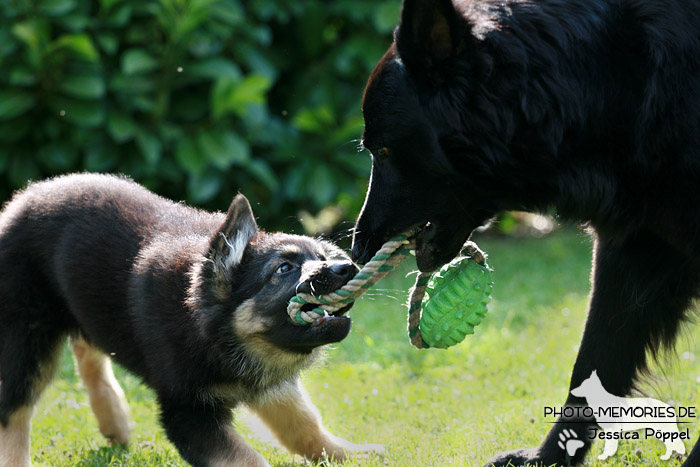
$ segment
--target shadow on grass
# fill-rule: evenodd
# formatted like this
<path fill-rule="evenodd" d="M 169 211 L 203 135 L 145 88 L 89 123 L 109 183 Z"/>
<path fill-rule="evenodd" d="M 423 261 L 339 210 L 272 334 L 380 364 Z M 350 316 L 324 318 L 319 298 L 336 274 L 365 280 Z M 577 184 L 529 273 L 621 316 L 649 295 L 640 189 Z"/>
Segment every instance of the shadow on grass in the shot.
<path fill-rule="evenodd" d="M 81 458 L 75 465 L 79 467 L 87 467 L 128 465 L 132 462 L 131 460 L 132 454 L 128 448 L 117 445 L 112 446 L 103 446 L 97 449 L 86 450 L 80 453 Z"/>
<path fill-rule="evenodd" d="M 124 467 L 141 466 L 146 467 L 150 466 L 157 467 L 183 467 L 188 465 L 173 451 L 157 449 L 154 443 L 147 441 L 132 446 L 126 447 L 116 444 L 109 446 L 102 446 L 98 448 L 86 449 L 80 452 L 79 457 L 74 465 L 77 467 Z"/>

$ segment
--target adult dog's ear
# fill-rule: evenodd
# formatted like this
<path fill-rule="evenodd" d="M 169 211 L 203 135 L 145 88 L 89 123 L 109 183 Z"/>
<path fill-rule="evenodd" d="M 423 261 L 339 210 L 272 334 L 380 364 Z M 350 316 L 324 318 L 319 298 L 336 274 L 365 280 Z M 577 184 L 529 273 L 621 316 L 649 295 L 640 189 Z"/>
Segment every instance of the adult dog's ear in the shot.
<path fill-rule="evenodd" d="M 228 210 L 226 218 L 219 230 L 212 237 L 207 257 L 227 269 L 233 268 L 238 265 L 242 258 L 246 247 L 259 231 L 249 202 L 245 196 L 238 194 L 233 200 Z"/>
<path fill-rule="evenodd" d="M 414 72 L 430 74 L 436 71 L 452 58 L 456 57 L 466 45 L 467 35 L 472 28 L 455 7 L 451 0 L 404 0 L 401 15 L 400 23 L 395 32 L 395 39 L 400 57 Z"/>

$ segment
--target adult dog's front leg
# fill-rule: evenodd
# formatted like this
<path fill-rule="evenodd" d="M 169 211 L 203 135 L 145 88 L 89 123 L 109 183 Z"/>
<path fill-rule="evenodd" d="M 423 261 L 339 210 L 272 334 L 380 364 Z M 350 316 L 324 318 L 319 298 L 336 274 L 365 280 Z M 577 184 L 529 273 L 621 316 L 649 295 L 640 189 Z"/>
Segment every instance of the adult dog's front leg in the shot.
<path fill-rule="evenodd" d="M 230 409 L 219 405 L 192 401 L 179 403 L 175 403 L 161 396 L 161 421 L 170 440 L 175 444 L 183 458 L 195 467 L 231 467 L 235 466 L 258 467 L 270 467 L 262 456 L 247 444 L 239 434 L 235 432 L 232 423 L 232 414 Z"/>
<path fill-rule="evenodd" d="M 641 232 L 622 241 L 614 241 L 599 237 L 596 241 L 594 257 L 593 287 L 587 320 L 579 352 L 573 370 L 569 390 L 578 387 L 595 369 L 607 392 L 619 396 L 629 395 L 640 370 L 645 368 L 647 351 L 656 352 L 662 344 L 671 342 L 696 290 L 696 278 L 692 278 L 682 255 L 664 244 L 651 234 Z M 595 423 L 593 419 L 565 419 L 559 418 L 539 448 L 513 451 L 499 454 L 487 464 L 496 466 L 532 464 L 566 465 L 569 460 L 572 466 L 580 463 L 591 445 L 589 428 Z M 568 394 L 566 406 L 586 406 L 585 400 Z M 573 439 L 583 441 L 582 447 L 578 441 L 567 450 L 567 443 Z M 567 436 L 559 436 L 566 430 Z"/>
<path fill-rule="evenodd" d="M 282 444 L 291 452 L 302 455 L 309 459 L 316 460 L 323 458 L 331 458 L 337 460 L 344 460 L 349 452 L 383 452 L 383 447 L 375 444 L 359 445 L 348 442 L 331 434 L 323 427 L 318 410 L 312 403 L 306 391 L 301 385 L 299 381 L 295 381 L 260 401 L 250 406 L 273 432 Z"/>

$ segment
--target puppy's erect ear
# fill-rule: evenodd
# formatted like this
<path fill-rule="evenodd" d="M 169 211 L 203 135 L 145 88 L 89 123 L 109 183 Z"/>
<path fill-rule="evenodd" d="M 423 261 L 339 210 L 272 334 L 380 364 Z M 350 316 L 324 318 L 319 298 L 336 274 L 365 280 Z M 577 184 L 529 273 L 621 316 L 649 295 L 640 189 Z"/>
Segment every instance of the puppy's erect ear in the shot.
<path fill-rule="evenodd" d="M 233 200 L 228 210 L 226 218 L 223 224 L 215 234 L 211 240 L 208 257 L 223 265 L 228 269 L 234 267 L 239 264 L 242 258 L 245 248 L 258 233 L 258 227 L 256 222 L 250 205 L 246 197 L 239 193 Z"/>
<path fill-rule="evenodd" d="M 455 7 L 451 0 L 404 0 L 401 15 L 401 20 L 395 34 L 395 38 L 399 54 L 404 62 L 410 67 L 428 73 L 459 53 L 466 42 L 466 35 L 470 29 L 469 24 Z"/>

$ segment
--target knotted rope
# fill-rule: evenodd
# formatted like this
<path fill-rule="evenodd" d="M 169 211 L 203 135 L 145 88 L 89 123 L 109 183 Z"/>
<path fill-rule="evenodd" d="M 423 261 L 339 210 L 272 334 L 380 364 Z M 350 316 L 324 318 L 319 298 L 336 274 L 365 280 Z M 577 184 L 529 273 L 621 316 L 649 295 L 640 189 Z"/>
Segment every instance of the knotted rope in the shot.
<path fill-rule="evenodd" d="M 321 295 L 314 295 L 306 293 L 299 293 L 290 300 L 287 310 L 292 320 L 300 324 L 309 325 L 317 319 L 339 310 L 353 302 L 402 262 L 415 247 L 414 232 L 408 232 L 394 237 L 387 241 L 362 269 L 347 283 L 339 289 L 329 294 Z M 428 283 L 432 273 L 424 272 L 419 272 L 415 285 L 410 289 L 409 302 L 408 331 L 411 344 L 420 349 L 429 347 L 423 340 L 420 333 L 420 324 L 422 308 L 422 301 Z M 467 242 L 464 248 L 470 256 L 480 263 L 484 263 L 484 253 L 472 242 Z M 300 310 L 305 304 L 315 304 L 319 306 L 307 311 Z"/>
<path fill-rule="evenodd" d="M 415 249 L 415 240 L 411 238 L 411 234 L 403 234 L 389 239 L 361 270 L 347 283 L 342 287 L 334 292 L 324 295 L 314 295 L 306 293 L 299 293 L 290 300 L 287 310 L 292 320 L 300 324 L 311 324 L 318 318 L 337 311 L 351 303 L 358 298 L 367 290 L 391 271 L 409 255 L 410 250 Z M 302 311 L 301 307 L 306 304 L 323 305 L 308 311 Z"/>

